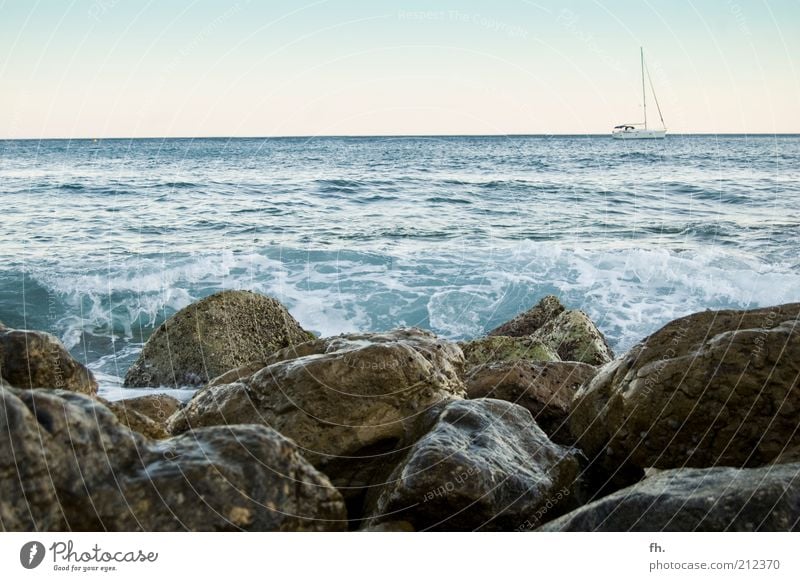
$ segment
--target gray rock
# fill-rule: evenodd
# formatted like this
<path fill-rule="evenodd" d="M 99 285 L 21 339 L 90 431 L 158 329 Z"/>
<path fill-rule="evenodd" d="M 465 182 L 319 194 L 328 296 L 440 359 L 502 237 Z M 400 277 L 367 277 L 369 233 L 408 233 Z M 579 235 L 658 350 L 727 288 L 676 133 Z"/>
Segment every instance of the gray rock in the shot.
<path fill-rule="evenodd" d="M 9 385 L 20 388 L 42 388 L 63 389 L 91 395 L 97 393 L 97 384 L 93 375 L 85 366 L 73 358 L 62 343 L 55 337 L 47 333 L 36 331 L 15 330 L 2 327 L 0 331 L 0 375 Z"/>
<path fill-rule="evenodd" d="M 575 395 L 571 417 L 571 428 L 583 450 L 613 470 L 627 463 L 643 468 L 711 467 L 717 465 L 752 467 L 766 464 L 787 448 L 800 442 L 796 421 L 800 414 L 800 325 L 800 303 L 746 311 L 706 311 L 673 321 L 634 347 L 624 356 L 601 369 L 597 376 Z"/>
<path fill-rule="evenodd" d="M 305 331 L 280 303 L 274 299 L 248 291 L 224 291 L 205 298 L 183 309 L 162 324 L 147 341 L 139 357 L 129 369 L 124 380 L 125 387 L 140 387 L 202 385 L 217 376 L 253 361 L 264 359 L 281 348 L 313 339 L 313 335 Z"/>
<path fill-rule="evenodd" d="M 195 430 L 192 434 L 153 442 L 121 425 L 112 412 L 96 400 L 68 391 L 0 389 L 0 529 L 8 531 L 107 531 L 254 530 L 258 531 L 341 530 L 347 525 L 344 503 L 327 478 L 317 472 L 300 455 L 294 443 L 265 426 L 233 426 Z"/>
<path fill-rule="evenodd" d="M 511 402 L 522 406 L 531 412 L 538 426 L 542 428 L 551 440 L 559 444 L 572 445 L 574 441 L 569 428 L 569 415 L 572 400 L 578 388 L 589 381 L 597 372 L 597 368 L 587 364 L 576 362 L 555 362 L 533 363 L 516 362 L 511 364 L 494 364 L 478 368 L 466 378 L 467 392 L 470 399 L 487 397 Z"/>
<path fill-rule="evenodd" d="M 432 411 L 432 428 L 411 447 L 406 458 L 389 477 L 371 509 L 367 526 L 372 527 L 384 521 L 406 520 L 417 530 L 515 530 L 532 522 L 545 522 L 576 506 L 579 465 L 575 451 L 552 443 L 523 407 L 499 400 L 482 399 L 467 401 L 451 401 Z"/>
<path fill-rule="evenodd" d="M 597 531 L 620 532 L 625 531 L 654 532 L 791 531 L 800 531 L 800 464 L 785 464 L 755 469 L 740 469 L 723 467 L 703 469 L 675 469 L 658 473 L 633 486 L 582 507 L 544 525 L 539 531 Z"/>

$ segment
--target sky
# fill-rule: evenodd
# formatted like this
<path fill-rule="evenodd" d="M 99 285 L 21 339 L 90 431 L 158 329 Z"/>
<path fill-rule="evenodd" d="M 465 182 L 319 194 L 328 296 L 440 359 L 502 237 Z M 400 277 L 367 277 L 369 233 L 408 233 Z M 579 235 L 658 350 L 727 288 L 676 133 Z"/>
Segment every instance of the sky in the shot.
<path fill-rule="evenodd" d="M 0 138 L 217 136 L 473 134 L 588 134 L 609 132 L 614 125 L 642 120 L 639 46 L 643 47 L 656 94 L 670 133 L 800 133 L 800 0 L 461 0 L 362 1 L 348 0 L 219 0 L 0 0 Z M 660 124 L 648 88 L 648 122 Z"/>

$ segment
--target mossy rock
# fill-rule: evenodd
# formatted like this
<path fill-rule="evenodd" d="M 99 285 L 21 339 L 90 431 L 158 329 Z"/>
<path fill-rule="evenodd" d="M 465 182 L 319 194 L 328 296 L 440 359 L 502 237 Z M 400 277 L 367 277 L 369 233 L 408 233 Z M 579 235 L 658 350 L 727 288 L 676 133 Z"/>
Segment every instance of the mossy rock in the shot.
<path fill-rule="evenodd" d="M 475 368 L 497 363 L 531 362 L 529 361 L 544 362 L 560 361 L 559 353 L 542 341 L 528 337 L 492 336 L 459 343 L 465 355 L 465 369 L 468 375 Z"/>

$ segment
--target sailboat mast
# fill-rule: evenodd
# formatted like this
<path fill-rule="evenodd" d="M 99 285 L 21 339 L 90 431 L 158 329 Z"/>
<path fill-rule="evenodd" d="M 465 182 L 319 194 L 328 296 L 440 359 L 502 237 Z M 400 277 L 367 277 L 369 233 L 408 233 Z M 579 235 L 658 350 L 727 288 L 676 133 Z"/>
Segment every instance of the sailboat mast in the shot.
<path fill-rule="evenodd" d="M 644 128 L 647 129 L 646 103 L 645 79 L 644 66 L 643 47 L 640 47 L 641 66 L 642 84 L 643 105 L 644 119 Z"/>

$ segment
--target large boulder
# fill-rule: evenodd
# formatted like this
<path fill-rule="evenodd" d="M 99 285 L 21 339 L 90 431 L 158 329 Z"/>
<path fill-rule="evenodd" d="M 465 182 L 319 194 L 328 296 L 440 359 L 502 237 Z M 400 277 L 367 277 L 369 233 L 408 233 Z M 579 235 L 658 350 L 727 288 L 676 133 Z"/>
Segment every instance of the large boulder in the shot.
<path fill-rule="evenodd" d="M 432 410 L 433 419 L 430 430 L 411 447 L 406 458 L 389 477 L 371 509 L 366 525 L 371 529 L 381 522 L 403 520 L 417 530 L 473 530 L 494 531 L 515 530 L 534 519 L 545 522 L 579 504 L 575 501 L 580 468 L 575 451 L 552 443 L 536 424 L 528 411 L 519 406 L 499 400 L 482 399 L 469 401 L 452 401 Z"/>
<path fill-rule="evenodd" d="M 236 383 L 211 385 L 199 391 L 191 401 L 169 420 L 173 434 L 203 426 L 242 423 L 266 424 L 296 441 L 310 462 L 327 474 L 348 499 L 353 515 L 358 513 L 361 500 L 372 482 L 379 481 L 400 460 L 402 449 L 413 436 L 416 419 L 437 402 L 466 395 L 459 376 L 464 357 L 457 345 L 437 339 L 430 333 L 415 329 L 404 329 L 385 333 L 349 335 L 313 341 L 302 346 L 303 356 L 292 358 L 298 351 L 293 347 L 274 354 L 271 365 Z"/>
<path fill-rule="evenodd" d="M 559 357 L 555 350 L 541 341 L 526 337 L 491 336 L 459 343 L 465 355 L 465 369 L 467 377 L 479 368 L 491 364 L 539 361 L 537 362 L 560 361 Z"/>
<path fill-rule="evenodd" d="M 799 443 L 798 418 L 800 414 L 800 326 L 800 303 L 746 311 L 706 311 L 673 321 L 631 349 L 626 355 L 601 369 L 597 376 L 575 395 L 570 425 L 582 449 L 612 469 L 627 463 L 643 468 L 711 467 L 717 465 L 752 467 L 766 464 L 791 445 Z"/>
<path fill-rule="evenodd" d="M 20 388 L 42 388 L 63 389 L 92 395 L 97 392 L 97 383 L 92 373 L 82 364 L 73 358 L 62 343 L 55 337 L 47 333 L 37 331 L 15 330 L 0 325 L 0 376 L 9 385 Z"/>
<path fill-rule="evenodd" d="M 303 330 L 299 324 L 277 300 L 253 292 L 229 290 L 214 294 L 184 308 L 159 326 L 148 340 L 138 358 L 127 372 L 124 383 L 125 387 L 140 387 L 201 385 L 221 374 L 250 362 L 263 359 L 279 349 L 312 339 L 313 335 Z"/>
<path fill-rule="evenodd" d="M 556 296 L 548 295 L 542 299 L 533 307 L 527 311 L 518 315 L 513 319 L 495 328 L 487 333 L 488 336 L 500 336 L 521 337 L 530 336 L 546 323 L 554 319 L 559 315 L 566 310 L 564 306 Z"/>
<path fill-rule="evenodd" d="M 484 398 L 493 398 L 511 402 L 522 406 L 531 412 L 538 426 L 542 428 L 551 440 L 560 444 L 570 445 L 574 443 L 569 426 L 569 416 L 572 400 L 578 388 L 589 381 L 597 372 L 597 368 L 587 364 L 576 362 L 557 362 L 540 363 L 518 362 L 510 364 L 492 364 L 477 369 L 465 379 L 469 399 Z"/>
<path fill-rule="evenodd" d="M 245 379 L 264 368 L 272 364 L 284 361 L 321 353 L 322 346 L 328 346 L 330 339 L 323 339 L 318 341 L 311 341 L 297 344 L 281 349 L 266 357 L 257 360 L 251 361 L 239 367 L 230 370 L 216 377 L 209 381 L 208 386 L 221 385 L 232 383 Z"/>
<path fill-rule="evenodd" d="M 800 530 L 800 464 L 784 464 L 756 469 L 741 469 L 722 467 L 703 469 L 675 469 L 658 473 L 633 486 L 591 503 L 546 524 L 539 531 L 597 531 L 620 532 L 627 531 L 650 532 L 795 531 Z"/>
<path fill-rule="evenodd" d="M 347 519 L 341 495 L 305 461 L 291 441 L 265 426 L 232 426 L 197 430 L 191 434 L 154 442 L 122 426 L 112 412 L 95 399 L 65 391 L 0 388 L 0 529 L 11 531 L 111 531 L 250 530 L 259 531 L 342 530 Z"/>

